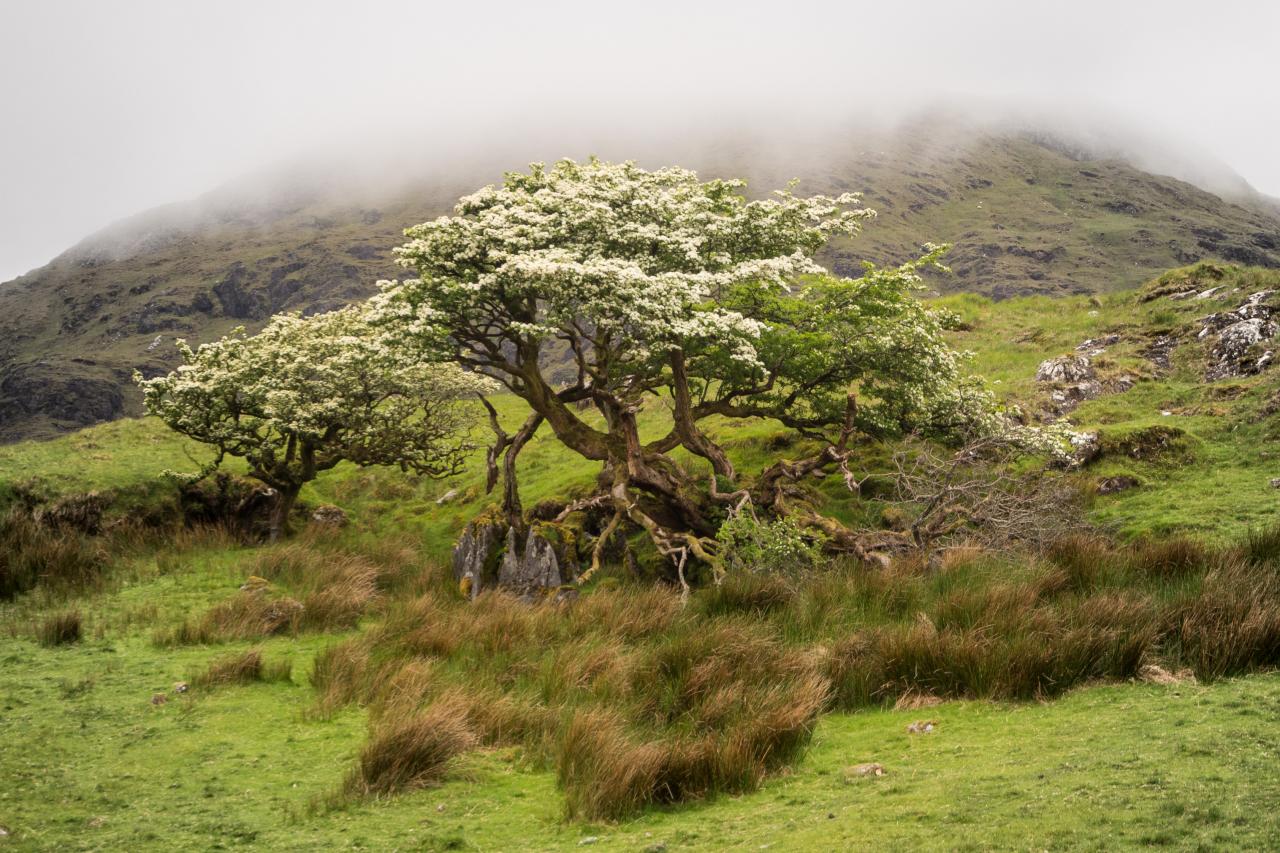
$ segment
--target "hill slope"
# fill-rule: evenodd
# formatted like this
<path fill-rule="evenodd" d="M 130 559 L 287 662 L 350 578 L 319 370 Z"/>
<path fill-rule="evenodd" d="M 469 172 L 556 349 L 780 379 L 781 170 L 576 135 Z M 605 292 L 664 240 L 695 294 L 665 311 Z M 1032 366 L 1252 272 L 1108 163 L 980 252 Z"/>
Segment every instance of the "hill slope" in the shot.
<path fill-rule="evenodd" d="M 84 241 L 47 265 L 0 287 L 0 442 L 46 436 L 139 411 L 139 399 L 129 380 L 134 368 L 150 375 L 174 365 L 174 337 L 205 341 L 242 324 L 253 328 L 278 310 L 326 310 L 370 294 L 376 280 L 398 274 L 389 254 L 404 227 L 446 212 L 458 195 L 496 178 L 499 170 L 478 167 L 439 179 L 410 181 L 396 191 L 324 189 L 315 175 L 267 186 L 229 188 L 192 203 L 167 207 L 121 222 Z M 999 298 L 1030 293 L 1060 294 L 1110 291 L 1137 284 L 1163 269 L 1207 257 L 1280 267 L 1280 215 L 1261 197 L 1230 202 L 1178 180 L 1146 173 L 1121 160 L 1099 160 L 1050 138 L 1021 134 L 950 133 L 947 126 L 916 126 L 892 135 L 861 136 L 856 143 L 799 143 L 785 151 L 766 151 L 748 142 L 716 145 L 677 159 L 710 175 L 746 175 L 757 192 L 800 178 L 800 192 L 859 190 L 881 215 L 858 240 L 833 244 L 823 259 L 840 273 L 856 274 L 862 260 L 894 264 L 912 256 L 923 241 L 951 242 L 954 276 L 936 279 L 939 290 L 975 292 Z"/>

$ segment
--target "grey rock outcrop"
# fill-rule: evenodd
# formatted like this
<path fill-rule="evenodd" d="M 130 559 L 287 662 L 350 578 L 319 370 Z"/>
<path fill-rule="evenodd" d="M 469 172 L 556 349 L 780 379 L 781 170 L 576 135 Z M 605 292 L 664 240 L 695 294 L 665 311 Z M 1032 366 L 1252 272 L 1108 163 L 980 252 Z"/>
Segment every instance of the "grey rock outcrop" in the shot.
<path fill-rule="evenodd" d="M 564 583 L 560 562 L 554 545 L 535 529 L 520 531 L 501 522 L 482 520 L 469 525 L 456 542 L 453 552 L 453 574 L 461 589 L 471 598 L 494 586 L 519 595 L 532 597 L 560 587 Z"/>
<path fill-rule="evenodd" d="M 1082 402 L 1100 396 L 1104 390 L 1096 375 L 1091 359 L 1085 355 L 1066 355 L 1041 362 L 1036 374 L 1037 381 L 1055 385 L 1050 394 L 1052 413 L 1056 415 L 1066 414 L 1074 409 Z"/>
<path fill-rule="evenodd" d="M 1223 329 L 1210 349 L 1210 363 L 1205 376 L 1211 381 L 1227 377 L 1249 375 L 1260 372 L 1269 364 L 1273 356 L 1273 351 L 1267 347 L 1260 353 L 1254 348 L 1274 337 L 1278 328 L 1276 323 L 1258 317 L 1239 321 Z"/>
<path fill-rule="evenodd" d="M 1211 314 L 1200 319 L 1201 329 L 1197 336 L 1201 340 L 1213 338 L 1208 345 L 1208 364 L 1205 375 L 1207 380 L 1212 381 L 1224 378 L 1256 374 L 1269 367 L 1274 357 L 1274 349 L 1266 343 L 1275 337 L 1280 328 L 1274 318 L 1278 310 L 1268 301 L 1277 291 L 1263 290 L 1250 295 L 1242 304 L 1232 311 Z"/>
<path fill-rule="evenodd" d="M 506 549 L 498 574 L 498 585 L 504 589 L 523 594 L 558 588 L 562 583 L 558 562 L 553 545 L 535 530 L 527 531 L 521 548 L 520 537 L 514 528 L 508 528 L 506 539 Z"/>
<path fill-rule="evenodd" d="M 499 543 L 499 529 L 494 522 L 474 522 L 466 527 L 455 544 L 452 555 L 452 562 L 454 579 L 472 600 L 486 587 L 486 568 Z"/>
<path fill-rule="evenodd" d="M 348 522 L 347 514 L 339 507 L 329 504 L 325 504 L 316 508 L 312 515 L 312 522 L 318 525 L 337 528 L 345 526 Z"/>
<path fill-rule="evenodd" d="M 1036 374 L 1036 380 L 1042 382 L 1078 382 L 1095 378 L 1095 372 L 1089 357 L 1082 355 L 1069 355 L 1046 360 L 1040 364 Z"/>

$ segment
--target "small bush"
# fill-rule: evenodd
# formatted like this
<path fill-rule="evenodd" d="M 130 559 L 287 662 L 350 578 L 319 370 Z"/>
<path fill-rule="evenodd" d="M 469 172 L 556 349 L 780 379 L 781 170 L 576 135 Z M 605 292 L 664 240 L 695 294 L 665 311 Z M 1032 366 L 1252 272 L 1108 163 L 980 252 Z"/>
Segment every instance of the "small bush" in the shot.
<path fill-rule="evenodd" d="M 75 643 L 80 641 L 82 637 L 82 618 L 80 612 L 76 610 L 70 610 L 46 617 L 36 627 L 36 637 L 40 645 L 48 647 Z"/>
<path fill-rule="evenodd" d="M 794 522 L 786 518 L 761 522 L 748 513 L 740 513 L 722 524 L 717 533 L 724 562 L 730 570 L 778 574 L 793 574 L 808 571 L 820 563 L 823 541 L 804 531 Z"/>

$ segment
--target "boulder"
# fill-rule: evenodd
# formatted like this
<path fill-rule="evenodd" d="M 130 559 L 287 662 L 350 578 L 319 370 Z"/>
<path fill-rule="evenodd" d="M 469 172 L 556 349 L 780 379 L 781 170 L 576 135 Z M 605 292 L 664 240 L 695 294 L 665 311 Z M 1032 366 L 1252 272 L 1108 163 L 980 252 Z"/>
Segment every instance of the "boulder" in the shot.
<path fill-rule="evenodd" d="M 348 517 L 344 510 L 334 505 L 326 504 L 316 508 L 312 515 L 312 522 L 321 526 L 337 528 L 345 526 L 348 522 Z"/>
<path fill-rule="evenodd" d="M 1075 433 L 1070 437 L 1071 446 L 1070 463 L 1072 467 L 1077 467 L 1087 465 L 1091 463 L 1101 456 L 1102 450 L 1100 439 L 1096 432 L 1088 432 L 1086 433 Z"/>
<path fill-rule="evenodd" d="M 1084 381 L 1068 384 L 1054 390 L 1049 394 L 1057 414 L 1064 414 L 1076 408 L 1080 403 L 1100 396 L 1103 392 L 1103 385 L 1095 379 L 1090 379 Z"/>
<path fill-rule="evenodd" d="M 1099 481 L 1096 488 L 1097 494 L 1111 494 L 1135 488 L 1140 485 L 1140 481 L 1135 477 L 1128 475 L 1118 475 L 1111 477 L 1106 477 Z"/>
<path fill-rule="evenodd" d="M 1036 375 L 1036 380 L 1041 382 L 1074 383 L 1095 379 L 1096 375 L 1090 357 L 1083 355 L 1068 355 L 1046 360 L 1039 365 Z"/>
<path fill-rule="evenodd" d="M 536 529 L 518 530 L 500 521 L 480 520 L 469 525 L 458 539 L 453 552 L 453 570 L 455 579 L 466 596 L 472 598 L 493 585 L 531 600 L 540 600 L 544 592 L 560 588 L 564 581 L 555 545 Z"/>
<path fill-rule="evenodd" d="M 474 599 L 486 585 L 486 568 L 490 565 L 500 541 L 500 528 L 496 522 L 481 520 L 470 524 L 466 527 L 455 544 L 452 555 L 453 574 L 456 582 L 468 597 Z"/>
<path fill-rule="evenodd" d="M 1210 381 L 1235 376 L 1251 375 L 1259 372 L 1269 365 L 1272 355 L 1269 349 L 1259 353 L 1254 348 L 1274 337 L 1278 328 L 1276 323 L 1256 317 L 1238 321 L 1223 329 L 1210 349 L 1210 364 L 1205 377 Z"/>
<path fill-rule="evenodd" d="M 527 531 L 522 548 L 519 533 L 513 528 L 509 528 L 506 537 L 506 550 L 498 575 L 499 586 L 516 593 L 527 594 L 558 588 L 562 582 L 554 546 L 536 530 Z"/>
<path fill-rule="evenodd" d="M 882 764 L 875 762 L 853 765 L 845 769 L 844 774 L 845 781 L 848 782 L 858 779 L 871 778 L 876 778 L 885 775 L 886 771 Z"/>
<path fill-rule="evenodd" d="M 1117 334 L 1111 334 L 1102 337 L 1087 339 L 1077 346 L 1076 350 L 1083 353 L 1088 357 L 1095 357 L 1103 353 L 1107 347 L 1117 343 L 1121 340 L 1121 336 Z"/>

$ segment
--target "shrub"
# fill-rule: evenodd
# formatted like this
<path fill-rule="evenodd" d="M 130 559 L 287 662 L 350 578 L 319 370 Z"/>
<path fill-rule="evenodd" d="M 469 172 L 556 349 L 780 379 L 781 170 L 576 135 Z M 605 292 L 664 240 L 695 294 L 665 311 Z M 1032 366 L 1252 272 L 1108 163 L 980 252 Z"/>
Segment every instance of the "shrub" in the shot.
<path fill-rule="evenodd" d="M 36 629 L 36 638 L 41 645 L 49 647 L 79 642 L 82 637 L 82 618 L 79 610 L 70 610 L 48 616 L 39 623 Z"/>
<path fill-rule="evenodd" d="M 726 567 L 732 570 L 766 573 L 792 574 L 812 569 L 821 559 L 822 541 L 803 531 L 794 521 L 784 518 L 761 522 L 750 513 L 739 513 L 722 524 L 717 534 Z"/>

